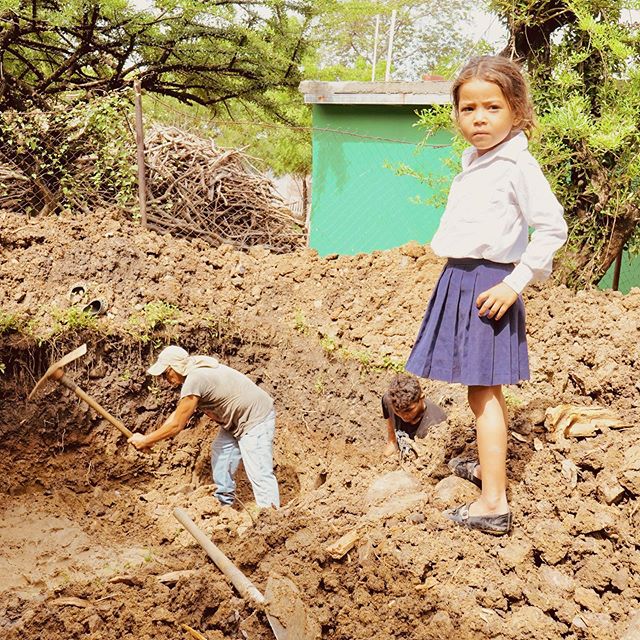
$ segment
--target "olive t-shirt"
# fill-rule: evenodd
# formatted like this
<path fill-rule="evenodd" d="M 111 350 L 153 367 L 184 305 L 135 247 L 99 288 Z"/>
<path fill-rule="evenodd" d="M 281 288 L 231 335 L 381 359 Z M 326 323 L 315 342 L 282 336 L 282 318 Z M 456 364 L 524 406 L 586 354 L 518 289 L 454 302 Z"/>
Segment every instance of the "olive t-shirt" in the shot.
<path fill-rule="evenodd" d="M 199 397 L 198 408 L 212 412 L 221 426 L 235 437 L 239 438 L 253 427 L 264 421 L 272 411 L 274 404 L 272 398 L 245 375 L 220 363 L 217 367 L 201 367 L 195 369 L 187 375 L 181 389 L 180 398 L 192 395 Z"/>
<path fill-rule="evenodd" d="M 425 398 L 425 411 L 422 417 L 417 423 L 413 424 L 404 421 L 395 413 L 388 393 L 385 393 L 382 397 L 382 411 L 385 419 L 392 417 L 396 431 L 400 430 L 406 432 L 412 440 L 416 437 L 424 437 L 427 428 L 432 425 L 440 423 L 446 418 L 446 414 L 439 406 Z"/>

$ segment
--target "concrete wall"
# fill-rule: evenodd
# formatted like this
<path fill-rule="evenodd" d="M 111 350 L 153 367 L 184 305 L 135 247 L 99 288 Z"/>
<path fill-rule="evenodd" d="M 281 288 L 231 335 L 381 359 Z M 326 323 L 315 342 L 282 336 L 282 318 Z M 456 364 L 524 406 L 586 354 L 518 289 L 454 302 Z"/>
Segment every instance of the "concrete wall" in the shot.
<path fill-rule="evenodd" d="M 396 176 L 392 167 L 402 162 L 425 174 L 446 175 L 451 171 L 441 161 L 451 154 L 451 135 L 445 131 L 430 140 L 430 144 L 439 144 L 443 148 L 417 148 L 425 133 L 413 126 L 417 119 L 416 106 L 313 104 L 313 190 L 310 231 L 310 245 L 322 255 L 330 253 L 352 254 L 395 247 L 412 240 L 428 243 L 437 228 L 443 210 L 412 202 L 412 198 L 428 196 L 429 188 L 410 176 Z"/>

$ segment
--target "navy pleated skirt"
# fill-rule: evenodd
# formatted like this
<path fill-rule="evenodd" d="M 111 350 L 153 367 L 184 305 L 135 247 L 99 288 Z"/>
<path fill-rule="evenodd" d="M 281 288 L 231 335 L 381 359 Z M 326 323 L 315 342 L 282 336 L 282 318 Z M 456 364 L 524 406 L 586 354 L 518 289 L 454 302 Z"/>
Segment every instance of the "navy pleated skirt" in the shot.
<path fill-rule="evenodd" d="M 489 386 L 515 383 L 529 378 L 529 366 L 525 324 L 525 310 L 521 295 L 499 321 L 478 316 L 476 301 L 479 294 L 501 282 L 514 269 L 513 265 L 497 263 L 486 260 L 485 259 L 449 259 L 439 279 L 430 301 L 417 337 L 406 365 L 406 369 L 417 376 L 468 385 Z"/>

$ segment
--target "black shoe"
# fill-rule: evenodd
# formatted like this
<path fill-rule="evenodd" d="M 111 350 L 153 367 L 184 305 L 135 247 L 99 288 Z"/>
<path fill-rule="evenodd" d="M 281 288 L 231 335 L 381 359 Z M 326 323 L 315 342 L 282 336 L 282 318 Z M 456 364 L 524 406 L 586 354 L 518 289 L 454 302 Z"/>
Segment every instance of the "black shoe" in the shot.
<path fill-rule="evenodd" d="M 469 510 L 471 503 L 460 506 L 454 509 L 443 512 L 446 517 L 456 523 L 469 528 L 494 535 L 504 535 L 509 533 L 512 527 L 512 515 L 510 511 L 504 514 L 495 515 L 469 516 Z"/>
<path fill-rule="evenodd" d="M 474 475 L 474 470 L 480 464 L 475 460 L 471 460 L 460 458 L 454 458 L 449 461 L 448 466 L 454 475 L 458 476 L 471 482 L 481 489 L 482 487 L 482 480 Z"/>

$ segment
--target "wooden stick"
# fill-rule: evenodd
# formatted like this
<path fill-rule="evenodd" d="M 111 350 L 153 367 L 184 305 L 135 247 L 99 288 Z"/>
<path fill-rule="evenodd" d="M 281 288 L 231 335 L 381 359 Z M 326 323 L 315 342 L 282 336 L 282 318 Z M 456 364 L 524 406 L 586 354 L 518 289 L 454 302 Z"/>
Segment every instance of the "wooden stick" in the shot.
<path fill-rule="evenodd" d="M 240 570 L 205 534 L 191 519 L 187 513 L 182 509 L 176 508 L 173 512 L 174 516 L 195 539 L 200 545 L 215 564 L 230 581 L 241 596 L 247 598 L 257 604 L 264 607 L 265 597 L 245 575 Z"/>
<path fill-rule="evenodd" d="M 86 393 L 72 380 L 64 374 L 58 378 L 51 377 L 56 379 L 67 388 L 72 391 L 81 399 L 85 402 L 115 427 L 124 435 L 129 439 L 133 434 L 122 422 L 118 420 Z"/>

